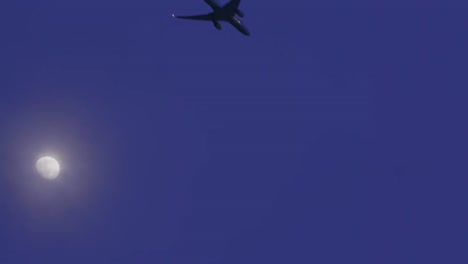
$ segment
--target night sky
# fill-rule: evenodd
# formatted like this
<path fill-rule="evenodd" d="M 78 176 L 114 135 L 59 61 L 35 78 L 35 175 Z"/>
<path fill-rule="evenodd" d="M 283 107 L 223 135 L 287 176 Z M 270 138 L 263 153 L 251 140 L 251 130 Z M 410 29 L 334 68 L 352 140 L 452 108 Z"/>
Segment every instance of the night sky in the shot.
<path fill-rule="evenodd" d="M 452 1 L 286 0 L 257 1 L 243 0 L 240 7 L 252 36 L 244 36 L 226 23 L 220 32 L 209 22 L 172 19 L 171 14 L 190 15 L 207 13 L 211 9 L 201 0 L 111 0 L 53 1 L 19 0 L 1 2 L 0 20 L 0 264 L 63 263 L 259 264 L 264 263 L 337 264 L 468 263 L 468 102 L 468 3 Z M 36 159 L 45 154 L 58 158 L 62 168 L 59 178 L 51 181 L 40 178 L 35 167 Z"/>

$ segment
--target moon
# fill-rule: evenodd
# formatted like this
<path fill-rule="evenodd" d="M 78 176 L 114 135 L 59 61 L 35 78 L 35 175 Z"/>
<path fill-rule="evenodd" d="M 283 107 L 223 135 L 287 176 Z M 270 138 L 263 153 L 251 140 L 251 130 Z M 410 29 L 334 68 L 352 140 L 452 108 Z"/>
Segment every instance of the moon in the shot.
<path fill-rule="evenodd" d="M 47 156 L 40 158 L 36 163 L 36 168 L 39 174 L 44 178 L 50 180 L 56 179 L 58 177 L 60 170 L 60 166 L 57 160 L 51 157 Z"/>

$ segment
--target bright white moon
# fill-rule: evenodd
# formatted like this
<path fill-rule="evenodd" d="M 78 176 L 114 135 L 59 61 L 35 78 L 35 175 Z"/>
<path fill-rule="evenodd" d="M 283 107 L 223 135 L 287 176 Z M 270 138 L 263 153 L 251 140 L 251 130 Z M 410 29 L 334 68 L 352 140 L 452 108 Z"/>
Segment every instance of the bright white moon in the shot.
<path fill-rule="evenodd" d="M 60 170 L 60 166 L 57 160 L 51 157 L 46 156 L 39 159 L 36 163 L 36 167 L 40 175 L 46 179 L 52 180 L 58 177 Z"/>

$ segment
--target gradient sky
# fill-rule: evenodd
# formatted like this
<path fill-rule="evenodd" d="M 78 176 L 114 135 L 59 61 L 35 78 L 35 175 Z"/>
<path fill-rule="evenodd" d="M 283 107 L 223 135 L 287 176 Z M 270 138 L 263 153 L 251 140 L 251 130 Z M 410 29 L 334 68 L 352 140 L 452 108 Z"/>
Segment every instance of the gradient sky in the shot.
<path fill-rule="evenodd" d="M 241 6 L 252 37 L 243 36 L 226 23 L 220 32 L 209 22 L 175 20 L 170 14 L 191 15 L 210 11 L 202 0 L 137 0 L 25 1 L 2 3 L 0 22 L 0 264 L 53 263 L 163 263 L 167 264 L 352 263 L 387 264 L 420 263 L 468 263 L 467 120 L 468 57 L 467 4 L 444 1 L 309 1 L 242 1 Z M 38 176 L 34 166 L 38 156 L 49 154 L 60 160 L 63 169 L 58 181 L 47 181 Z"/>

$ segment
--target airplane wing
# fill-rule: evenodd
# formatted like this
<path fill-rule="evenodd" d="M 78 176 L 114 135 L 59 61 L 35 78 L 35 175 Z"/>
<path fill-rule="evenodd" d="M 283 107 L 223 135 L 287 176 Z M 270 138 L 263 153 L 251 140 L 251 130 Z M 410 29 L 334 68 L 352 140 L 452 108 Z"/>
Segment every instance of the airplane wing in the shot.
<path fill-rule="evenodd" d="M 184 19 L 199 20 L 213 20 L 213 13 L 209 13 L 209 14 L 200 15 L 188 16 L 177 16 L 173 14 L 172 15 L 173 17 L 178 18 Z"/>
<path fill-rule="evenodd" d="M 240 4 L 240 1 L 242 0 L 231 0 L 231 1 L 227 3 L 224 7 L 225 8 L 229 6 L 230 7 L 236 10 L 237 10 Z"/>

